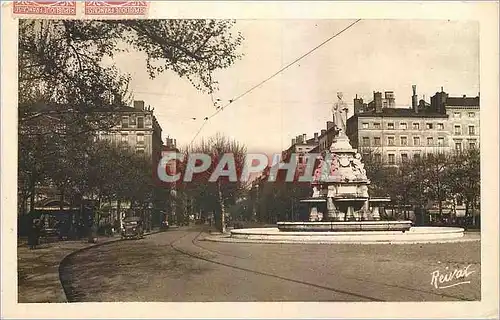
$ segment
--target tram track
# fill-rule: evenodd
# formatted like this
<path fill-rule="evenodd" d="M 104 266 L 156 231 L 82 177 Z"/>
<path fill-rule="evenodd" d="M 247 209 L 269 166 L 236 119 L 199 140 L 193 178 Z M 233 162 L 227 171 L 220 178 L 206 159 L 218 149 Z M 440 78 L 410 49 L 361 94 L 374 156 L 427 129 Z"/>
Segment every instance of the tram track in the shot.
<path fill-rule="evenodd" d="M 378 302 L 382 302 L 386 300 L 355 293 L 316 284 L 299 280 L 288 278 L 281 276 L 273 274 L 242 267 L 218 261 L 200 256 L 176 247 L 175 243 L 181 240 L 191 233 L 188 233 L 177 239 L 173 240 L 170 244 L 171 248 L 177 252 L 190 257 L 221 266 L 230 268 L 241 271 L 248 272 L 253 274 L 272 278 L 294 283 L 325 290 L 354 297 L 359 298 L 370 301 Z M 204 232 L 200 231 L 197 235 L 192 241 L 200 236 Z"/>

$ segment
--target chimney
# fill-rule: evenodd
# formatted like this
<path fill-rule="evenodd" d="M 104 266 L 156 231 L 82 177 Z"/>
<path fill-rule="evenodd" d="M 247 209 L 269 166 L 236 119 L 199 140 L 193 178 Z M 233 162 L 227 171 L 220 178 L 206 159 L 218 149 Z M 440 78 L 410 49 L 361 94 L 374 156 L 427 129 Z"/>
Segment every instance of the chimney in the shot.
<path fill-rule="evenodd" d="M 435 112 L 442 114 L 446 114 L 446 103 L 448 96 L 449 95 L 445 92 L 438 92 L 433 96 L 431 98 L 431 109 Z"/>
<path fill-rule="evenodd" d="M 418 105 L 417 100 L 416 85 L 412 85 L 413 94 L 412 97 L 412 108 L 416 114 L 417 112 L 418 114 Z"/>
<path fill-rule="evenodd" d="M 173 142 L 173 146 L 176 147 L 176 139 L 174 139 Z"/>
<path fill-rule="evenodd" d="M 144 110 L 144 101 L 140 100 L 135 100 L 133 104 L 134 104 L 134 109 L 141 110 L 141 111 Z"/>
<path fill-rule="evenodd" d="M 321 136 L 325 135 L 327 130 L 326 129 L 322 129 L 321 132 Z"/>
<path fill-rule="evenodd" d="M 302 136 L 300 135 L 299 134 L 296 138 L 296 143 L 298 144 L 302 143 Z"/>
<path fill-rule="evenodd" d="M 306 134 L 301 135 L 303 136 L 303 143 L 306 143 L 307 141 L 307 140 L 306 136 L 307 138 Z"/>
<path fill-rule="evenodd" d="M 292 146 L 296 144 L 296 139 L 294 138 L 295 139 L 291 139 L 291 144 Z"/>
<path fill-rule="evenodd" d="M 319 139 L 318 133 L 316 131 L 314 134 L 314 139 L 316 143 Z"/>
<path fill-rule="evenodd" d="M 381 113 L 382 111 L 383 106 L 382 101 L 382 93 L 380 92 L 375 92 L 374 94 L 375 112 L 377 113 Z"/>
<path fill-rule="evenodd" d="M 385 94 L 385 98 L 387 102 L 389 108 L 395 108 L 395 99 L 394 92 L 392 91 L 386 91 Z"/>
<path fill-rule="evenodd" d="M 363 100 L 362 98 L 358 98 L 357 94 L 356 97 L 354 100 L 354 114 L 357 114 L 363 112 L 364 107 Z"/>
<path fill-rule="evenodd" d="M 327 130 L 329 130 L 334 127 L 334 122 L 332 121 L 327 121 Z"/>

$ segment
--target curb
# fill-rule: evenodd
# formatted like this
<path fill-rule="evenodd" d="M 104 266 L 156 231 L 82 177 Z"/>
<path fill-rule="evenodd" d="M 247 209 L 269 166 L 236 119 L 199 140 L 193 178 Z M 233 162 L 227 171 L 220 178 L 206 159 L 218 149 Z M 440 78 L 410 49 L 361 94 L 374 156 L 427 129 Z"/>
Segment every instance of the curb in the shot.
<path fill-rule="evenodd" d="M 59 263 L 58 271 L 59 275 L 59 280 L 64 293 L 66 299 L 66 303 L 70 302 L 74 299 L 67 298 L 72 296 L 72 292 L 67 279 L 64 278 L 64 268 L 69 260 L 69 259 L 78 254 L 94 248 L 114 243 L 125 240 L 118 238 L 114 239 L 104 242 L 97 243 L 89 246 L 78 249 L 66 255 Z M 144 233 L 145 236 L 157 234 L 165 231 L 161 230 L 157 230 L 159 231 L 155 231 L 148 233 Z"/>
<path fill-rule="evenodd" d="M 423 244 L 435 244 L 452 243 L 475 242 L 481 241 L 481 239 L 467 239 L 461 238 L 453 239 L 431 240 L 421 240 L 409 241 L 405 240 L 397 241 L 384 240 L 376 241 L 340 241 L 310 240 L 298 241 L 279 239 L 255 239 L 233 238 L 229 236 L 222 235 L 217 236 L 209 235 L 199 240 L 203 241 L 225 243 L 235 243 L 258 244 L 270 244 L 309 245 L 313 244 L 337 245 L 347 245 L 351 244 L 362 245 L 371 245 L 375 244 L 386 245 L 400 245 Z"/>

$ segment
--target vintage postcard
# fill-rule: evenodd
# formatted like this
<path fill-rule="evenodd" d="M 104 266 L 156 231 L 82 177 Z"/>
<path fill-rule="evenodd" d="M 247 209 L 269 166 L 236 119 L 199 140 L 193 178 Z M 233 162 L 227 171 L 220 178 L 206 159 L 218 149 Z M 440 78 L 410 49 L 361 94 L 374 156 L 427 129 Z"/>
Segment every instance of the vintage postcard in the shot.
<path fill-rule="evenodd" d="M 1 205 L 2 217 L 2 316 L 6 318 L 370 318 L 498 318 L 498 284 L 498 2 L 333 2 L 101 1 L 11 1 L 2 3 Z"/>

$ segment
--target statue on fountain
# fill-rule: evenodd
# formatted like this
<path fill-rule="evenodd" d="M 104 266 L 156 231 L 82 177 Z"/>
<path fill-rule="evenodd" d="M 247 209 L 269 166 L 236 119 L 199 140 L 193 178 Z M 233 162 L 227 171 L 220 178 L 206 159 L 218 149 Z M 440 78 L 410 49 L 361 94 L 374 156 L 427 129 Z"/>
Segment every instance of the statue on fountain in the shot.
<path fill-rule="evenodd" d="M 346 131 L 346 118 L 344 121 L 344 117 L 347 113 L 347 106 L 343 100 L 342 101 L 343 96 L 341 92 L 337 92 L 337 97 L 339 101 L 333 105 L 332 110 L 334 125 L 337 131 L 338 136 L 339 135 L 345 135 Z"/>
<path fill-rule="evenodd" d="M 363 180 L 363 179 L 367 179 L 366 172 L 365 168 L 364 170 L 364 165 L 361 161 L 361 155 L 358 153 L 357 152 L 354 156 L 354 160 L 353 158 L 351 162 L 352 163 L 353 171 L 355 172 L 356 176 L 356 178 Z"/>

